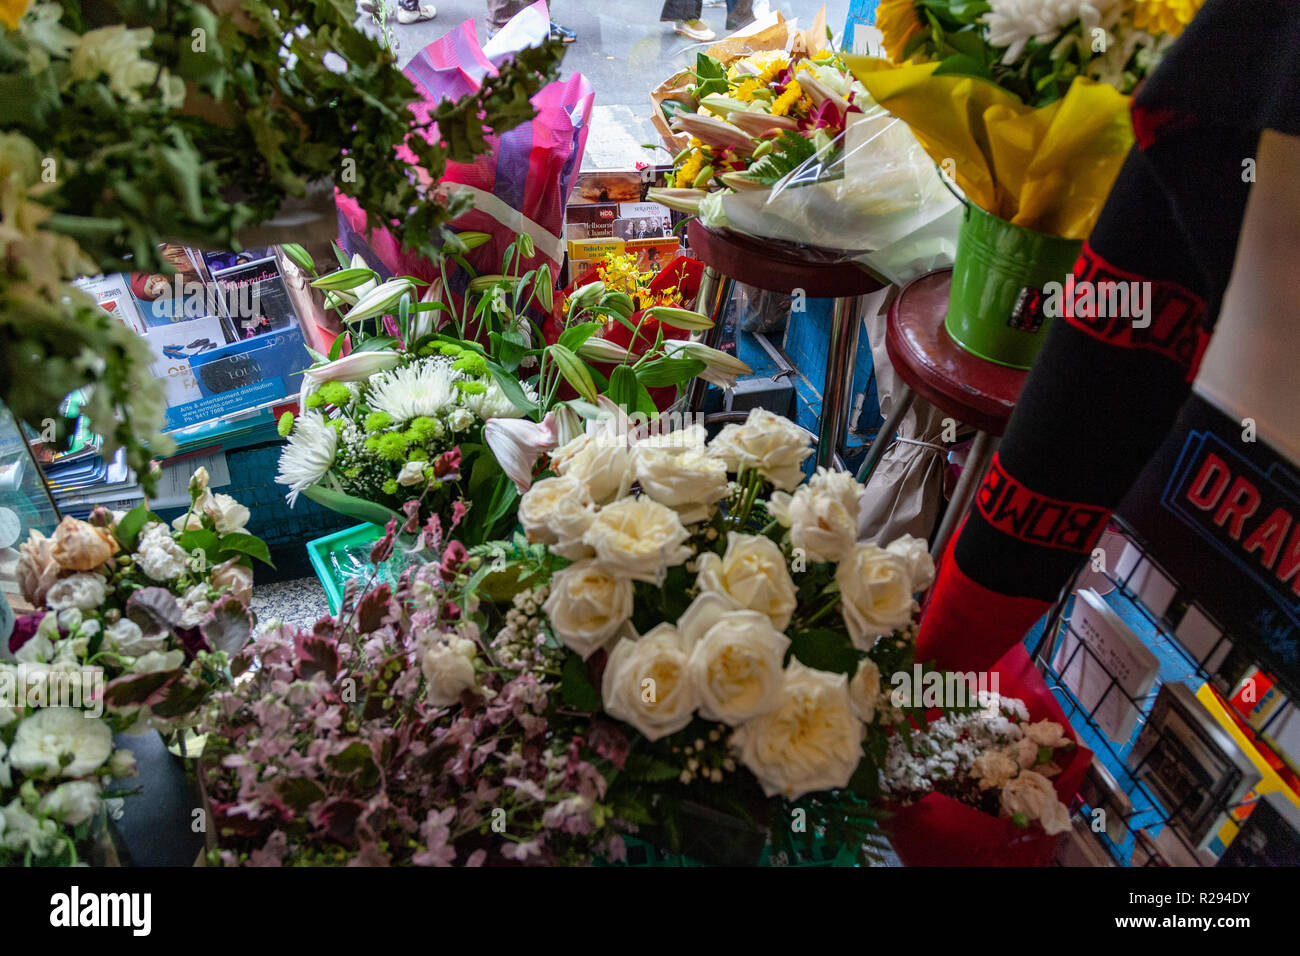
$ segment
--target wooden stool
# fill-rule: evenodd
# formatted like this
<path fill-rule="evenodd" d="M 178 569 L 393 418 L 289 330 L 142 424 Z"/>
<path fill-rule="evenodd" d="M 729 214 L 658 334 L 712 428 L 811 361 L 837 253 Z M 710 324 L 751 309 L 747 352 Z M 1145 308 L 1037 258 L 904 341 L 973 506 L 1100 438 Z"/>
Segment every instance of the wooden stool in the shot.
<path fill-rule="evenodd" d="M 836 466 L 836 455 L 845 437 L 860 324 L 860 298 L 888 284 L 838 252 L 777 242 L 705 227 L 698 219 L 688 224 L 688 241 L 693 256 L 705 264 L 696 309 L 709 315 L 715 323 L 705 336 L 706 345 L 718 347 L 727 304 L 736 281 L 769 291 L 791 294 L 800 289 L 805 296 L 834 299 L 817 448 L 817 465 Z M 687 394 L 687 409 L 700 410 L 708 383 L 696 378 Z"/>
<path fill-rule="evenodd" d="M 977 429 L 977 434 L 930 552 L 937 560 L 970 503 L 998 445 L 1028 373 L 989 362 L 963 349 L 950 337 L 944 326 L 952 270 L 946 269 L 925 274 L 907 284 L 889 308 L 886 330 L 886 351 L 895 370 L 905 384 L 875 439 L 858 473 L 859 480 L 867 483 L 917 394 L 953 418 Z"/>

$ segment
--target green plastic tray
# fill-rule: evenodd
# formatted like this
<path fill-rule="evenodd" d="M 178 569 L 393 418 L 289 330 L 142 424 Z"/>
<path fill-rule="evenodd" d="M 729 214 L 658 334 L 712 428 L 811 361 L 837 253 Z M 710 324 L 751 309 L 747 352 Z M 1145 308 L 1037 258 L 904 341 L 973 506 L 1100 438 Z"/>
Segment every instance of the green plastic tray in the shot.
<path fill-rule="evenodd" d="M 339 614 L 347 582 L 352 579 L 369 575 L 369 547 L 385 533 L 383 527 L 370 523 L 363 523 L 307 542 L 306 546 L 309 559 L 326 594 L 331 614 Z M 381 570 L 380 580 L 386 579 Z"/>

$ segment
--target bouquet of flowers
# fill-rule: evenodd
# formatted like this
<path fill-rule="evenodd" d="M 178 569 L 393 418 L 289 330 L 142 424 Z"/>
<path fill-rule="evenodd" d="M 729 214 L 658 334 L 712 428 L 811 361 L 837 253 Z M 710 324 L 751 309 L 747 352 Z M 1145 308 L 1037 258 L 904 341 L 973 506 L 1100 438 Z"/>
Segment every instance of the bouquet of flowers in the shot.
<path fill-rule="evenodd" d="M 249 511 L 229 496 L 211 492 L 202 468 L 191 479 L 191 508 L 170 528 L 149 514 L 144 505 L 122 515 L 96 509 L 88 522 L 66 516 L 49 539 L 35 530 L 21 548 L 18 575 L 24 596 L 38 611 L 18 619 L 0 671 L 0 862 L 75 864 L 116 781 L 135 772 L 131 752 L 114 748 L 114 733 L 139 734 L 151 729 L 174 735 L 196 723 L 202 706 L 213 690 L 229 684 L 228 659 L 250 636 L 253 624 L 247 605 L 251 595 L 253 559 L 270 561 L 265 543 L 245 531 Z"/>
<path fill-rule="evenodd" d="M 884 0 L 876 14 L 887 54 L 896 66 L 860 57 L 851 58 L 853 68 L 876 102 L 908 123 L 930 155 L 980 209 L 1017 225 L 1067 239 L 1086 239 L 1132 142 L 1127 94 L 1156 67 L 1162 53 L 1201 6 L 1198 0 L 990 0 L 971 4 L 957 0 Z"/>
<path fill-rule="evenodd" d="M 885 794 L 902 805 L 912 805 L 931 793 L 941 793 L 992 815 L 1010 818 L 1016 826 L 1026 830 L 1036 823 L 1049 836 L 1070 829 L 1069 808 L 1059 800 L 1050 780 L 1061 772 L 1057 753 L 1067 753 L 1075 748 L 1074 740 L 1064 735 L 1062 724 L 1047 720 L 1031 722 L 1023 700 L 986 693 L 978 699 L 982 709 L 930 721 L 924 729 L 893 738 L 885 763 L 882 788 Z"/>
<path fill-rule="evenodd" d="M 891 741 L 883 760 L 882 795 L 891 814 L 886 826 L 893 848 L 906 865 L 933 866 L 1047 865 L 1053 857 L 1059 835 L 1071 826 L 1069 807 L 1084 780 L 1093 753 L 1076 741 L 1066 716 L 1024 649 L 1018 645 L 994 666 L 966 709 L 942 714 L 930 710 L 928 723 L 906 728 Z"/>
<path fill-rule="evenodd" d="M 589 720 L 588 739 L 602 741 L 613 814 L 676 848 L 756 863 L 767 830 L 825 834 L 836 843 L 869 855 L 876 826 L 872 800 L 892 729 L 917 709 L 892 705 L 880 678 L 912 667 L 914 592 L 929 586 L 934 570 L 923 542 L 905 537 L 885 548 L 855 541 L 861 488 L 850 475 L 821 470 L 804 482 L 801 464 L 812 451 L 808 434 L 782 417 L 756 409 L 743 424 L 728 424 L 711 443 L 699 426 L 659 435 L 628 431 L 627 422 L 607 421 L 552 454 L 554 476 L 537 481 L 520 501 L 519 518 L 527 538 L 473 550 L 487 562 L 472 581 L 489 595 L 515 591 L 489 646 L 501 649 L 500 664 L 527 674 L 540 668 L 558 682 L 559 700 Z M 735 836 L 704 848 L 721 825 Z"/>
<path fill-rule="evenodd" d="M 143 371 L 153 361 L 145 343 L 70 284 L 83 273 L 168 270 L 157 249 L 166 240 L 237 249 L 245 231 L 314 193 L 319 205 L 289 227 L 302 239 L 302 218 L 334 228 L 331 184 L 360 204 L 373 224 L 389 224 L 405 246 L 431 251 L 444 225 L 467 208 L 467 199 L 422 190 L 392 158 L 399 145 L 408 148 L 435 180 L 450 161 L 467 162 L 486 149 L 485 129 L 500 134 L 533 116 L 529 99 L 556 74 L 563 49 L 557 41 L 522 51 L 464 97 L 439 103 L 413 124 L 409 106 L 419 100 L 415 87 L 397 67 L 392 53 L 354 28 L 355 9 L 340 3 L 282 4 L 224 0 L 116 0 L 92 4 L 13 1 L 0 13 L 0 86 L 6 106 L 0 153 L 4 200 L 0 207 L 0 400 L 35 428 L 48 418 L 69 390 L 95 385 L 87 412 L 109 451 L 121 445 L 146 488 L 153 486 L 148 460 L 165 451 L 163 386 Z M 268 228 L 246 244 L 268 245 L 283 238 Z"/>
<path fill-rule="evenodd" d="M 594 284 L 625 306 L 629 301 L 634 311 L 625 316 L 619 313 L 604 316 L 603 325 L 577 348 L 578 356 L 592 363 L 593 370 L 632 393 L 622 407 L 650 416 L 668 409 L 676 399 L 679 385 L 663 382 L 681 382 L 681 371 L 690 371 L 723 389 L 734 386 L 737 376 L 753 372 L 749 366 L 732 355 L 696 341 L 680 321 L 672 325 L 673 318 L 694 306 L 704 266 L 699 261 L 679 256 L 659 269 L 643 269 L 633 253 L 610 255 L 583 272 L 563 296 L 556 313 L 544 328 L 547 340 L 557 342 L 565 327 L 573 295 Z M 631 374 L 616 371 L 621 364 L 629 367 Z"/>
<path fill-rule="evenodd" d="M 616 856 L 621 852 L 620 822 L 610 813 L 603 745 L 584 719 L 563 706 L 554 675 L 557 650 L 497 640 L 490 647 L 469 615 L 472 602 L 456 603 L 474 563 L 458 543 L 426 542 L 442 559 L 403 573 L 395 589 L 381 584 L 335 619 L 325 618 L 309 633 L 274 627 L 258 637 L 232 665 L 246 682 L 213 698 L 200 775 L 213 817 L 209 861 L 215 865 L 407 865 L 426 866 L 584 862 L 596 854 Z M 533 662 L 528 669 L 509 666 L 518 658 Z M 375 557 L 394 544 L 391 533 Z"/>
<path fill-rule="evenodd" d="M 280 431 L 288 437 L 276 481 L 288 486 L 290 503 L 300 494 L 361 520 L 382 524 L 451 517 L 460 524 L 462 540 L 477 544 L 500 532 L 539 455 L 576 433 L 604 394 L 623 408 L 655 408 L 646 395 L 646 385 L 679 385 L 706 371 L 716 350 L 692 344 L 687 355 L 675 355 L 659 326 L 698 330 L 712 325 L 709 318 L 682 308 L 653 307 L 638 316 L 656 330 L 635 354 L 597 334 L 616 323 L 639 333 L 632 296 L 595 281 L 576 290 L 553 321 L 549 343 L 540 324 L 556 304 L 548 266 L 520 271 L 520 263 L 533 257 L 532 239 L 521 233 L 506 249 L 501 274 L 471 277 L 462 297 L 445 296 L 446 278 L 433 284 L 407 275 L 383 281 L 358 258 L 340 261 L 341 269 L 315 278 L 312 285 L 327 292 L 327 305 L 341 311 L 347 331 L 336 338 L 328 356 L 304 374 L 298 418 L 286 413 Z M 487 237 L 466 232 L 455 239 L 460 247 L 471 248 Z M 617 362 L 606 379 L 593 362 Z M 567 384 L 577 399 L 562 399 L 560 385 Z M 309 258 L 302 263 L 315 274 Z"/>

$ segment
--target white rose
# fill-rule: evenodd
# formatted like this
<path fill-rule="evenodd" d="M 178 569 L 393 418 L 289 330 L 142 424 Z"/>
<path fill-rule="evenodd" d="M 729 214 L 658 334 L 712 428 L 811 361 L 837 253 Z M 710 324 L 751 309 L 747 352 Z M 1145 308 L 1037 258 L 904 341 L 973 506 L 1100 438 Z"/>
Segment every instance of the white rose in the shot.
<path fill-rule="evenodd" d="M 774 630 L 767 616 L 755 611 L 734 611 L 715 623 L 692 649 L 689 665 L 693 682 L 700 696 L 700 712 L 703 717 L 735 726 L 777 706 L 784 684 L 783 661 L 790 642 L 786 636 Z"/>
<path fill-rule="evenodd" d="M 182 613 L 180 624 L 182 628 L 196 627 L 200 624 L 211 608 L 211 603 L 208 599 L 208 584 L 197 584 L 192 587 L 181 597 L 180 602 Z"/>
<path fill-rule="evenodd" d="M 790 529 L 792 546 L 801 550 L 811 562 L 838 562 L 847 555 L 856 541 L 860 500 L 866 489 L 850 473 L 829 471 L 820 467 L 817 473 L 791 495 L 778 491 L 771 496 L 770 512 L 779 523 Z"/>
<path fill-rule="evenodd" d="M 465 430 L 473 426 L 477 420 L 472 412 L 465 408 L 458 406 L 451 411 L 448 417 L 448 424 L 452 431 L 457 432 Z"/>
<path fill-rule="evenodd" d="M 1005 753 L 998 751 L 987 751 L 977 756 L 973 763 L 970 774 L 977 782 L 980 790 L 1000 789 L 1020 771 L 1020 765 Z"/>
<path fill-rule="evenodd" d="M 169 671 L 182 667 L 184 661 L 184 652 L 180 649 L 165 652 L 157 651 L 151 651 L 137 658 L 133 663 L 130 669 L 130 673 L 145 674 Z"/>
<path fill-rule="evenodd" d="M 664 432 L 655 432 L 637 440 L 633 446 L 634 455 L 638 449 L 645 450 L 666 451 L 674 454 L 691 453 L 702 453 L 706 451 L 707 433 L 702 425 L 692 425 L 685 428 Z"/>
<path fill-rule="evenodd" d="M 529 541 L 548 545 L 552 551 L 571 560 L 579 560 L 595 553 L 581 540 L 597 514 L 585 487 L 571 475 L 543 479 L 535 483 L 521 497 L 518 509 L 518 517 Z"/>
<path fill-rule="evenodd" d="M 219 589 L 224 588 L 242 604 L 247 605 L 251 599 L 253 579 L 252 569 L 242 564 L 240 558 L 234 557 L 213 567 L 210 574 L 211 586 Z"/>
<path fill-rule="evenodd" d="M 1006 747 L 1004 751 L 1010 759 L 1015 760 L 1021 768 L 1029 769 L 1037 765 L 1038 747 L 1029 737 L 1023 737 Z"/>
<path fill-rule="evenodd" d="M 835 579 L 841 590 L 841 612 L 854 645 L 863 650 L 869 650 L 878 636 L 889 633 L 910 623 L 914 609 L 913 593 L 906 564 L 902 557 L 871 544 L 859 544 L 837 568 Z"/>
<path fill-rule="evenodd" d="M 760 535 L 749 535 L 730 532 L 725 554 L 721 558 L 710 552 L 699 557 L 697 583 L 699 589 L 727 596 L 739 608 L 758 611 L 767 615 L 776 631 L 785 631 L 797 605 L 796 589 L 788 571 L 781 550 L 769 539 Z"/>
<path fill-rule="evenodd" d="M 69 826 L 75 826 L 91 819 L 98 810 L 100 803 L 100 789 L 96 783 L 88 781 L 73 781 L 61 784 L 41 799 L 40 807 L 45 813 Z"/>
<path fill-rule="evenodd" d="M 584 559 L 556 573 L 552 578 L 549 594 L 543 606 L 557 637 L 584 660 L 614 637 L 633 611 L 633 585 L 629 579 L 611 574 L 598 562 Z"/>
<path fill-rule="evenodd" d="M 102 605 L 107 595 L 107 588 L 105 580 L 96 574 L 81 572 L 60 579 L 53 584 L 46 593 L 45 604 L 52 610 L 60 611 L 71 608 L 87 611 L 95 610 Z"/>
<path fill-rule="evenodd" d="M 424 470 L 428 463 L 424 461 L 408 461 L 403 466 L 396 478 L 397 483 L 405 488 L 424 482 Z"/>
<path fill-rule="evenodd" d="M 1025 725 L 1023 729 L 1027 736 L 1036 746 L 1054 748 L 1064 746 L 1070 742 L 1068 737 L 1064 735 L 1062 726 L 1058 723 L 1044 720 Z"/>
<path fill-rule="evenodd" d="M 136 658 L 151 652 L 160 652 L 166 647 L 166 635 L 161 635 L 145 637 L 137 624 L 125 617 L 105 629 L 105 648 L 125 657 Z"/>
<path fill-rule="evenodd" d="M 651 741 L 683 729 L 691 720 L 700 700 L 689 670 L 689 650 L 683 637 L 671 624 L 660 624 L 637 640 L 621 639 L 610 653 L 602 681 L 601 694 L 605 712 L 630 724 Z"/>
<path fill-rule="evenodd" d="M 732 599 L 724 594 L 703 590 L 695 598 L 678 620 L 675 626 L 687 641 L 688 646 L 694 647 L 714 625 L 729 615 L 741 610 Z"/>
<path fill-rule="evenodd" d="M 201 507 L 205 514 L 212 519 L 216 530 L 221 534 L 238 533 L 247 533 L 246 525 L 250 518 L 250 511 L 231 496 L 223 494 L 214 494 L 206 490 L 199 500 L 197 507 Z"/>
<path fill-rule="evenodd" d="M 86 718 L 82 710 L 69 707 L 41 708 L 19 724 L 9 753 L 10 765 L 30 776 L 48 776 L 59 775 L 71 778 L 82 777 L 98 769 L 109 757 L 113 748 L 111 730 L 102 720 Z"/>
<path fill-rule="evenodd" d="M 421 668 L 427 684 L 429 701 L 435 707 L 445 707 L 459 702 L 462 691 L 475 689 L 477 685 L 474 664 L 476 646 L 474 642 L 463 638 L 453 637 L 448 639 L 431 642 L 421 658 Z"/>
<path fill-rule="evenodd" d="M 847 675 L 813 670 L 795 660 L 788 667 L 777 707 L 741 725 L 732 737 L 732 744 L 739 752 L 742 763 L 756 776 L 766 795 L 795 799 L 809 792 L 847 786 L 862 757 L 861 743 L 866 729 L 852 712 Z"/>
<path fill-rule="evenodd" d="M 1039 820 L 1048 836 L 1062 833 L 1071 828 L 1068 808 L 1059 801 L 1055 789 L 1047 778 L 1031 770 L 1022 770 L 1017 777 L 1004 784 L 1000 800 L 1002 811 L 1008 816 L 1023 814 L 1031 821 Z"/>
<path fill-rule="evenodd" d="M 935 576 L 935 567 L 926 542 L 910 535 L 903 535 L 889 544 L 885 550 L 903 557 L 907 566 L 913 592 L 923 591 L 933 583 Z"/>
<path fill-rule="evenodd" d="M 728 486 L 726 464 L 696 451 L 659 448 L 638 444 L 631 451 L 636 478 L 643 492 L 651 498 L 677 511 L 684 525 L 709 518 L 719 501 L 726 497 Z"/>
<path fill-rule="evenodd" d="M 583 434 L 551 453 L 551 467 L 558 475 L 573 477 L 585 487 L 591 499 L 600 505 L 626 495 L 633 479 L 630 451 L 622 438 L 602 432 L 598 434 Z"/>
<path fill-rule="evenodd" d="M 878 665 L 869 658 L 864 658 L 849 683 L 850 698 L 855 714 L 865 723 L 871 723 L 874 719 L 882 698 L 881 677 Z"/>
<path fill-rule="evenodd" d="M 134 558 L 135 562 L 151 580 L 164 582 L 171 580 L 185 573 L 188 555 L 172 537 L 167 527 L 161 523 L 153 522 L 146 526 L 140 538 Z"/>
<path fill-rule="evenodd" d="M 812 450 L 810 433 L 788 419 L 761 408 L 752 409 L 744 424 L 727 424 L 710 443 L 709 454 L 722 459 L 733 473 L 748 467 L 754 468 L 777 488 L 788 491 L 799 485 L 803 478 L 802 465 Z"/>
<path fill-rule="evenodd" d="M 671 509 L 646 497 L 621 499 L 601 509 L 583 536 L 583 542 L 594 549 L 597 560 L 611 573 L 660 585 L 667 568 L 684 563 L 693 553 L 685 543 L 689 537 L 677 514 Z"/>

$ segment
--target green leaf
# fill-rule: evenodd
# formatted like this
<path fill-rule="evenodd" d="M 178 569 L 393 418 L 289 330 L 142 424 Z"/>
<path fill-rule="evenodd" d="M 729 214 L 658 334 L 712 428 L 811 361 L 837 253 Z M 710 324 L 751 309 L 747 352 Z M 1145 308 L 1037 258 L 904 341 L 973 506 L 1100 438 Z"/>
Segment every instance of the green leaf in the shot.
<path fill-rule="evenodd" d="M 329 351 L 329 360 L 333 361 L 339 358 L 341 355 L 342 348 L 347 338 L 347 333 L 342 333 L 336 336 Z"/>
<path fill-rule="evenodd" d="M 630 412 L 635 406 L 636 402 L 638 379 L 638 374 L 629 365 L 618 365 L 611 373 L 607 395 L 611 401 Z"/>
<path fill-rule="evenodd" d="M 385 351 L 390 350 L 399 343 L 396 337 L 388 335 L 369 336 L 352 350 L 354 352 Z"/>
<path fill-rule="evenodd" d="M 603 328 L 602 324 L 597 322 L 584 322 L 572 326 L 564 330 L 558 338 L 558 343 L 575 352 L 585 341 Z"/>
<path fill-rule="evenodd" d="M 247 555 L 269 566 L 274 567 L 270 557 L 269 548 L 263 540 L 251 534 L 239 533 L 221 535 L 218 544 L 218 548 L 222 553 L 231 552 Z"/>
<path fill-rule="evenodd" d="M 704 371 L 706 367 L 705 363 L 696 359 L 660 358 L 640 368 L 637 373 L 638 380 L 647 387 L 659 387 L 671 385 L 683 385 Z"/>
<path fill-rule="evenodd" d="M 321 505 L 355 520 L 385 526 L 390 519 L 397 518 L 400 524 L 402 519 L 396 513 L 380 504 L 353 497 L 339 491 L 315 484 L 303 490 L 302 494 Z"/>
<path fill-rule="evenodd" d="M 218 550 L 219 535 L 214 531 L 204 528 L 198 528 L 185 531 L 176 536 L 177 544 L 192 556 L 196 550 L 202 550 L 210 561 L 215 563 Z"/>
<path fill-rule="evenodd" d="M 492 360 L 488 360 L 487 365 L 489 372 L 512 403 L 520 410 L 526 412 L 534 411 L 537 407 L 537 403 L 529 399 L 516 377 L 505 369 L 498 363 Z"/>
<path fill-rule="evenodd" d="M 125 552 L 133 552 L 136 547 L 140 531 L 151 520 L 158 520 L 150 513 L 147 503 L 143 502 L 130 510 L 118 523 L 113 532 Z"/>
<path fill-rule="evenodd" d="M 827 628 L 814 628 L 795 632 L 792 636 L 791 653 L 806 666 L 819 670 L 852 675 L 856 672 L 861 655 L 845 635 Z"/>
<path fill-rule="evenodd" d="M 723 94 L 727 93 L 729 88 L 726 76 L 726 72 L 721 62 L 701 52 L 697 54 L 697 60 L 695 72 L 697 80 L 695 92 L 696 97 L 700 98 L 714 93 Z"/>
<path fill-rule="evenodd" d="M 984 62 L 972 56 L 960 53 L 944 59 L 931 75 L 936 76 L 952 75 L 973 77 L 992 83 L 997 83 L 993 73 Z"/>
<path fill-rule="evenodd" d="M 601 697 L 599 691 L 594 687 L 589 679 L 585 662 L 574 653 L 567 657 L 563 666 L 560 689 L 562 701 L 569 706 L 584 712 L 598 712 L 601 706 Z"/>

